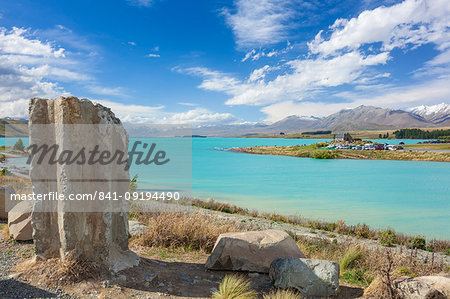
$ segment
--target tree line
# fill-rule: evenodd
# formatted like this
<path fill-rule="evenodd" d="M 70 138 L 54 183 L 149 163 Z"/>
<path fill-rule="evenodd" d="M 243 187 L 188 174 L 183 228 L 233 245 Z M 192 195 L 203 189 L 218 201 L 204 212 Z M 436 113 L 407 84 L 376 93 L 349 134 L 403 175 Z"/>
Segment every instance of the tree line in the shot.
<path fill-rule="evenodd" d="M 419 129 L 401 129 L 394 132 L 393 133 L 396 137 L 398 139 L 436 139 L 445 138 L 446 136 L 450 136 L 450 129 L 445 130 L 439 129 L 440 130 L 435 130 L 427 131 Z"/>

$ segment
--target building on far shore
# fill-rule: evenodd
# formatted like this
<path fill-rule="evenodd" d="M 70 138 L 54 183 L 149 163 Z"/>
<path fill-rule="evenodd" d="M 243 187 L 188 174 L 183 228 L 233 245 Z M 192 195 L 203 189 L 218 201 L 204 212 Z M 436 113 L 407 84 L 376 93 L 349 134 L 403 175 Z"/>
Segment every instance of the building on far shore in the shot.
<path fill-rule="evenodd" d="M 335 140 L 335 141 L 342 142 L 352 142 L 353 140 L 352 136 L 348 133 L 340 133 L 336 135 Z"/>

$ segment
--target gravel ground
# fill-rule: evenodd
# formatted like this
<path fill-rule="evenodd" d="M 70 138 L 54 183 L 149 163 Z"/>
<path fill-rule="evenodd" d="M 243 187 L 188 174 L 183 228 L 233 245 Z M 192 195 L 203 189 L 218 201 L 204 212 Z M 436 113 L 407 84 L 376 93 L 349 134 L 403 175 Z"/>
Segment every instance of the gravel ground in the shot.
<path fill-rule="evenodd" d="M 28 284 L 26 279 L 22 279 L 20 274 L 10 275 L 10 270 L 20 259 L 19 257 L 23 255 L 24 251 L 29 250 L 34 245 L 26 243 L 17 243 L 5 238 L 5 232 L 0 230 L 0 298 L 73 298 L 64 293 L 59 290 L 52 290 L 44 287 L 40 288 Z M 0 222 L 0 224 L 4 224 L 4 222 Z"/>

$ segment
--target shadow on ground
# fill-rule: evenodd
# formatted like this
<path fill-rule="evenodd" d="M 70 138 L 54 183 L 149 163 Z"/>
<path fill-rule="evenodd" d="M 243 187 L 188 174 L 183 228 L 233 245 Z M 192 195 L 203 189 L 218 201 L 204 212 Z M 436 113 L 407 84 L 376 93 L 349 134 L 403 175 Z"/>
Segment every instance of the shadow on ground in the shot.
<path fill-rule="evenodd" d="M 0 281 L 0 298 L 56 298 L 57 294 L 47 291 L 19 281 L 13 279 L 4 280 Z"/>

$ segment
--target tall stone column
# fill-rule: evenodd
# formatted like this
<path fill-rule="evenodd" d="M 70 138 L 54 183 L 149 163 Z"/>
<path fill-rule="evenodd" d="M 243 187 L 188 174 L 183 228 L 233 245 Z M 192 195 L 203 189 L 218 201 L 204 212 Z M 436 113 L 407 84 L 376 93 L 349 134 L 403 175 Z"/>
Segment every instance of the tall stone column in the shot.
<path fill-rule="evenodd" d="M 41 152 L 32 155 L 30 173 L 34 194 L 57 194 L 67 199 L 70 195 L 87 196 L 96 196 L 96 200 L 79 201 L 73 200 L 35 200 L 32 215 L 33 237 L 35 244 L 35 252 L 38 258 L 66 258 L 69 253 L 100 264 L 116 272 L 136 265 L 140 262 L 138 256 L 128 248 L 128 204 L 123 197 L 129 186 L 129 174 L 124 165 L 113 162 L 107 163 L 97 163 L 88 160 L 89 152 L 97 146 L 100 150 L 107 149 L 111 153 L 120 152 L 124 153 L 123 159 L 127 160 L 128 146 L 128 135 L 119 120 L 110 109 L 85 99 L 59 97 L 53 100 L 34 98 L 29 102 L 29 122 L 30 144 L 57 146 L 56 154 L 52 162 L 51 151 L 39 162 Z M 99 200 L 100 192 L 116 196 L 115 200 L 107 199 Z M 73 163 L 68 162 L 84 149 L 85 157 L 84 162 L 81 156 Z"/>

